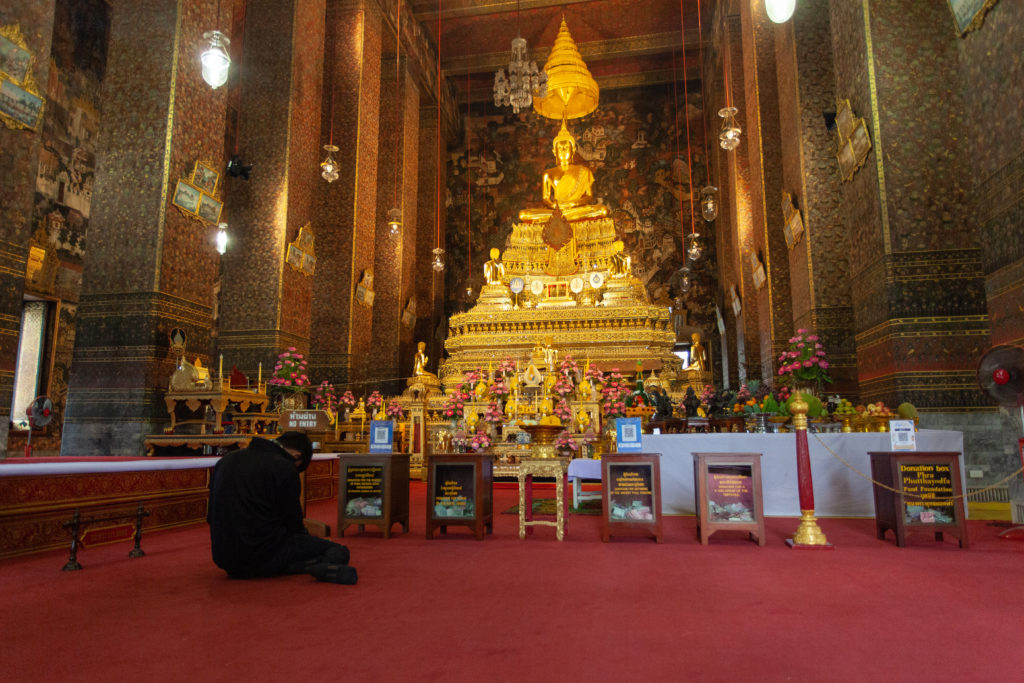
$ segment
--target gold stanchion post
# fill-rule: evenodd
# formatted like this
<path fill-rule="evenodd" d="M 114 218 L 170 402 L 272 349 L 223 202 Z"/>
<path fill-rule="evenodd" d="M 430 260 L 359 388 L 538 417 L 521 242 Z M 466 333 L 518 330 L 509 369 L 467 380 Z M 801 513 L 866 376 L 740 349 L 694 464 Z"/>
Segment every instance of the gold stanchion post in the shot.
<path fill-rule="evenodd" d="M 826 536 L 817 525 L 813 492 L 813 482 L 809 454 L 807 431 L 807 413 L 809 406 L 799 393 L 796 399 L 791 402 L 790 409 L 796 440 L 797 467 L 801 516 L 800 524 L 792 538 L 787 540 L 788 546 L 799 549 L 833 549 L 832 544 L 828 543 Z"/>

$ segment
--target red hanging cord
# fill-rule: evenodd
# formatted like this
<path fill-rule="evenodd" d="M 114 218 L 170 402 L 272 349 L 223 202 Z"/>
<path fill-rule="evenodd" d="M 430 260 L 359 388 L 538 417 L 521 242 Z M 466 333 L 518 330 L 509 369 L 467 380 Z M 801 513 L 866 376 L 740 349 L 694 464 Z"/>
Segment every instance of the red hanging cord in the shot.
<path fill-rule="evenodd" d="M 401 90 L 400 43 L 401 15 L 401 0 L 398 0 L 397 5 L 396 34 L 396 94 L 400 101 L 402 97 Z M 399 152 L 402 152 L 404 157 L 404 136 L 400 133 L 395 152 L 395 208 L 401 209 L 402 202 L 399 193 Z M 400 131 L 404 131 L 404 125 L 395 127 Z M 402 107 L 398 107 L 400 112 Z"/>
<path fill-rule="evenodd" d="M 441 110 L 443 90 L 442 86 L 441 59 L 441 0 L 438 0 L 438 29 L 437 80 L 436 84 L 437 90 L 437 106 L 438 110 L 437 127 L 437 163 L 438 167 L 436 177 L 436 247 L 441 249 L 441 230 L 440 226 L 441 210 L 441 186 L 442 164 L 441 141 Z"/>
<path fill-rule="evenodd" d="M 675 49 L 673 45 L 672 57 L 673 75 L 673 99 L 674 119 L 675 147 L 675 158 L 680 159 L 679 144 L 678 105 L 676 63 Z M 679 212 L 680 220 L 681 242 L 684 254 L 686 250 L 686 238 L 682 196 L 680 192 L 679 201 Z"/>
<path fill-rule="evenodd" d="M 472 196 L 471 173 L 471 140 L 470 123 L 471 111 L 470 107 L 471 103 L 470 97 L 471 87 L 470 73 L 467 73 L 467 106 L 466 129 L 467 180 L 467 246 L 468 278 L 469 286 L 472 287 L 472 250 L 471 241 L 472 237 L 471 228 L 471 210 Z"/>
<path fill-rule="evenodd" d="M 698 28 L 699 62 L 701 88 L 702 114 L 701 120 L 702 124 L 702 135 L 704 144 L 705 160 L 708 184 L 710 185 L 711 176 L 710 157 L 706 124 L 707 108 L 707 102 L 705 94 L 703 51 L 703 37 L 701 15 L 701 0 L 697 0 Z"/>
<path fill-rule="evenodd" d="M 684 89 L 684 117 L 686 124 L 687 158 L 688 172 L 688 176 L 690 183 L 690 203 L 691 235 L 696 234 L 694 211 L 694 204 L 692 194 L 693 190 L 692 183 L 692 161 L 690 139 L 688 108 L 688 98 L 687 75 L 685 47 L 685 25 L 682 0 L 680 0 L 680 17 L 682 40 L 682 58 Z"/>

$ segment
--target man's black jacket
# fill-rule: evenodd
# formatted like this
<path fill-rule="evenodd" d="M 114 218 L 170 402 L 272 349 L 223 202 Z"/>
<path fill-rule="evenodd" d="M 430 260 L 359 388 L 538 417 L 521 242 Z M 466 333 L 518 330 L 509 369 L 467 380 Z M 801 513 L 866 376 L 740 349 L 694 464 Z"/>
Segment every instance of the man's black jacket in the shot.
<path fill-rule="evenodd" d="M 278 443 L 254 437 L 248 448 L 235 451 L 223 457 L 215 467 L 211 476 L 208 512 L 213 560 L 221 568 L 233 575 L 259 575 L 271 570 L 276 555 L 284 545 L 289 535 L 306 533 L 300 499 L 300 478 L 293 459 Z"/>

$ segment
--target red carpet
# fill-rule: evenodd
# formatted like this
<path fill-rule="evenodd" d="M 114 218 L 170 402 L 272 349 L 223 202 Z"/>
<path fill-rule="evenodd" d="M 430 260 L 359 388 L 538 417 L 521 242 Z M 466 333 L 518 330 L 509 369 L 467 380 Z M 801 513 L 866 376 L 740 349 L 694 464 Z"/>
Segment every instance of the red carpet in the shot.
<path fill-rule="evenodd" d="M 0 562 L 0 669 L 4 681 L 129 680 L 136 681 L 249 680 L 430 681 L 695 680 L 964 681 L 1020 680 L 1024 669 L 1024 543 L 996 539 L 998 528 L 972 522 L 969 550 L 959 550 L 953 540 L 935 544 L 930 534 L 909 537 L 905 550 L 875 539 L 873 520 L 822 520 L 822 528 L 837 548 L 834 552 L 796 552 L 783 545 L 798 523 L 795 519 L 768 519 L 768 546 L 762 549 L 744 540 L 714 537 L 707 548 L 696 542 L 693 517 L 667 517 L 664 544 L 626 537 L 600 543 L 598 517 L 572 516 L 567 541 L 558 544 L 550 527 L 519 542 L 515 515 L 494 514 L 495 534 L 478 543 L 465 528 L 452 527 L 447 537 L 428 541 L 423 536 L 423 484 L 414 483 L 412 533 L 385 540 L 376 533 L 345 537 L 361 579 L 356 587 L 318 584 L 307 575 L 245 582 L 228 580 L 210 561 L 206 527 L 151 534 L 142 541 L 148 557 L 128 560 L 129 542 L 81 551 L 82 572 L 61 573 L 67 554 L 54 552 Z M 309 516 L 334 524 L 334 503 L 313 505 Z M 496 512 L 516 503 L 514 490 L 496 490 Z"/>

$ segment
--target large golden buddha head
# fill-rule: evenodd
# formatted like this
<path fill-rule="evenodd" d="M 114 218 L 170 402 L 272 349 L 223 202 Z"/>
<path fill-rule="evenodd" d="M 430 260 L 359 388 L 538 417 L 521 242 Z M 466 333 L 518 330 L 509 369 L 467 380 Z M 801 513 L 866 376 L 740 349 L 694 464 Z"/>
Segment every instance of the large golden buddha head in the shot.
<path fill-rule="evenodd" d="M 562 151 L 568 150 L 568 161 L 571 162 L 576 152 L 576 142 L 574 138 L 567 128 L 565 119 L 563 119 L 561 129 L 552 141 L 552 151 L 555 157 L 560 160 L 563 155 Z"/>

